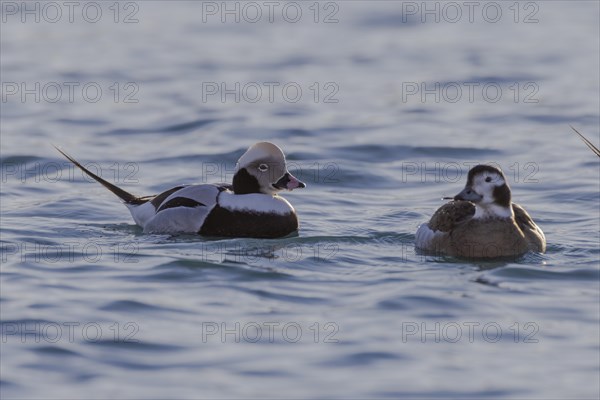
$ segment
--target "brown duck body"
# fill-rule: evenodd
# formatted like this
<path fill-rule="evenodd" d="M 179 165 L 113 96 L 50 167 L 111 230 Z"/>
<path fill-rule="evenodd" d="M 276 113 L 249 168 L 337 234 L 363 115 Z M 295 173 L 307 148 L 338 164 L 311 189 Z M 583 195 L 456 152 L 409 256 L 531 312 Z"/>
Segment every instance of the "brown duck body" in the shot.
<path fill-rule="evenodd" d="M 416 247 L 425 250 L 454 256 L 470 258 L 490 258 L 519 256 L 530 250 L 538 252 L 545 252 L 545 238 L 543 233 L 523 208 L 511 201 L 511 191 L 502 171 L 496 166 L 481 164 L 469 170 L 465 187 L 451 201 L 438 209 L 428 223 L 422 224 L 418 229 L 416 235 Z"/>
<path fill-rule="evenodd" d="M 490 258 L 519 256 L 530 250 L 538 252 L 545 252 L 545 239 L 543 233 L 523 208 L 515 203 L 511 203 L 514 216 L 500 217 L 495 216 L 479 218 L 474 218 L 476 211 L 475 205 L 468 201 L 457 200 L 448 203 L 439 208 L 428 223 L 422 225 L 417 233 L 417 247 L 425 250 L 452 256 L 471 258 Z"/>

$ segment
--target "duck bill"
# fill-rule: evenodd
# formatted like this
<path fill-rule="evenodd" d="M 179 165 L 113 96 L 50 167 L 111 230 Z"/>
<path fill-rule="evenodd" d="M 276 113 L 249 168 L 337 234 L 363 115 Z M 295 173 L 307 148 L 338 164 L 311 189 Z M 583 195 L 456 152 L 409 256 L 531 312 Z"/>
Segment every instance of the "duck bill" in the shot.
<path fill-rule="evenodd" d="M 481 201 L 483 197 L 472 189 L 471 187 L 467 186 L 458 194 L 454 197 L 454 200 L 457 200 L 470 201 L 475 203 Z"/>
<path fill-rule="evenodd" d="M 272 185 L 277 189 L 282 190 L 293 190 L 299 188 L 305 188 L 306 184 L 299 180 L 287 171 L 277 182 Z"/>

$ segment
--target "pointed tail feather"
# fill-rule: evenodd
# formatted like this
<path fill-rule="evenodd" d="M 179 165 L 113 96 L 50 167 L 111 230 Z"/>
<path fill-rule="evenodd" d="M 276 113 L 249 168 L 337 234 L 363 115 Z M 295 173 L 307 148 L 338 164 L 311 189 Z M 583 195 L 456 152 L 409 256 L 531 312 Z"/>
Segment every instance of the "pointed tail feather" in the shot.
<path fill-rule="evenodd" d="M 144 203 L 149 200 L 139 198 L 108 182 L 90 171 L 77 161 L 58 147 L 53 145 L 56 149 L 58 151 L 71 162 L 79 168 L 88 175 L 97 181 L 109 190 L 116 195 L 127 204 L 140 204 Z"/>
<path fill-rule="evenodd" d="M 573 131 L 575 131 L 586 145 L 599 157 L 600 157 L 600 149 L 599 149 L 572 126 L 570 126 Z"/>

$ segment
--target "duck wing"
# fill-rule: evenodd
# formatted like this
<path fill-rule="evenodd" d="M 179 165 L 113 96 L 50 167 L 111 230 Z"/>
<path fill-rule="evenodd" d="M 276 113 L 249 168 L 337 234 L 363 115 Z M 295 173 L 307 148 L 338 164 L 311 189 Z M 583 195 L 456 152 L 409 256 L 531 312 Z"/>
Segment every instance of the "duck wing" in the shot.
<path fill-rule="evenodd" d="M 466 201 L 451 201 L 440 207 L 433 215 L 428 223 L 421 224 L 418 229 L 415 236 L 415 243 L 416 247 L 425 250 L 439 252 L 444 252 L 447 245 L 449 243 L 447 239 L 455 227 L 462 225 L 471 219 L 475 213 L 475 207 L 473 203 Z"/>
<path fill-rule="evenodd" d="M 543 232 L 536 224 L 524 208 L 517 204 L 512 203 L 512 207 L 516 224 L 524 234 L 530 249 L 534 251 L 542 253 L 545 252 L 546 246 L 546 240 Z"/>
<path fill-rule="evenodd" d="M 429 228 L 433 231 L 445 232 L 449 232 L 457 226 L 471 219 L 475 213 L 475 205 L 468 201 L 457 200 L 449 202 L 440 207 L 434 214 L 428 224 Z"/>

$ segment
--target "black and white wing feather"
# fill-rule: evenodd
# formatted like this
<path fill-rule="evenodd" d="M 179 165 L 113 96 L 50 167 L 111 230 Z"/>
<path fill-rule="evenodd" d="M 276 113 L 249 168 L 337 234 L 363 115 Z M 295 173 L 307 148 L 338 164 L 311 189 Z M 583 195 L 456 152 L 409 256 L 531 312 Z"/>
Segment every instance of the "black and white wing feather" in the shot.
<path fill-rule="evenodd" d="M 153 200 L 143 205 L 129 208 L 137 224 L 143 227 L 145 233 L 198 233 L 208 215 L 217 204 L 217 199 L 222 189 L 216 185 L 194 185 L 171 189 L 166 196 L 158 195 L 154 199 L 162 198 L 158 201 Z"/>

